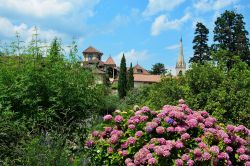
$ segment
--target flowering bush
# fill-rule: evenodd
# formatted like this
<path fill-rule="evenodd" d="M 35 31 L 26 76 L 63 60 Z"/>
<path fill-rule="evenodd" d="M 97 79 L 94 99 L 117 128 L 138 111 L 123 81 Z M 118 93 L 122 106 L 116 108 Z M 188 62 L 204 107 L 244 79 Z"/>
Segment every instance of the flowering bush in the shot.
<path fill-rule="evenodd" d="M 92 165 L 125 165 L 129 166 L 150 165 L 174 165 L 179 166 L 186 165 L 190 166 L 195 165 L 245 165 L 250 166 L 249 145 L 249 140 L 250 130 L 242 125 L 237 126 L 218 124 L 215 118 L 211 117 L 206 111 L 193 111 L 187 106 L 183 100 L 180 100 L 178 106 L 165 105 L 160 111 L 152 111 L 147 107 L 143 107 L 139 110 L 135 112 L 131 110 L 127 112 L 116 111 L 114 116 L 110 115 L 104 116 L 103 131 L 93 131 L 85 145 Z"/>

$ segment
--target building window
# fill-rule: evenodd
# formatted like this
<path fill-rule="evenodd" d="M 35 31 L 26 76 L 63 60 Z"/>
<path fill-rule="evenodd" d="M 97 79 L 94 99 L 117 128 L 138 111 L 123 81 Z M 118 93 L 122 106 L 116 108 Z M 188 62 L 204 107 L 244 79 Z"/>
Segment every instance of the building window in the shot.
<path fill-rule="evenodd" d="M 137 73 L 142 73 L 143 72 L 142 69 L 137 69 Z"/>
<path fill-rule="evenodd" d="M 93 55 L 93 54 L 89 54 L 88 57 L 89 62 L 91 59 L 92 61 Z"/>

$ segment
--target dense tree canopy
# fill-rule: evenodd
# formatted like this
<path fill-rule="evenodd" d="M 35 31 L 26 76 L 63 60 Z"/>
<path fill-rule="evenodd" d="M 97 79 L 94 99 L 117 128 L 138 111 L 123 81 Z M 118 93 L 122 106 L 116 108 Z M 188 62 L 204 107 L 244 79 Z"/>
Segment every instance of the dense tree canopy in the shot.
<path fill-rule="evenodd" d="M 207 61 L 211 59 L 210 56 L 210 52 L 209 47 L 207 43 L 208 41 L 208 37 L 209 31 L 202 23 L 198 22 L 196 25 L 195 34 L 195 38 L 194 36 L 193 42 L 194 46 L 193 47 L 194 51 L 194 55 L 193 56 L 190 60 L 190 62 L 198 63 L 203 64 Z"/>
<path fill-rule="evenodd" d="M 160 63 L 155 63 L 157 64 L 154 64 L 150 72 L 152 74 L 158 74 L 156 75 L 164 74 L 166 71 L 164 64 Z"/>
<path fill-rule="evenodd" d="M 239 56 L 241 60 L 249 64 L 250 65 L 249 43 L 249 39 L 247 37 L 248 33 L 246 29 L 245 28 L 245 24 L 243 15 L 239 14 L 234 11 L 225 11 L 221 16 L 217 18 L 215 22 L 214 35 L 214 41 L 216 42 L 214 46 L 214 49 L 219 50 L 217 49 L 222 49 L 228 51 L 227 58 L 227 66 L 230 70 L 235 61 L 235 56 Z"/>

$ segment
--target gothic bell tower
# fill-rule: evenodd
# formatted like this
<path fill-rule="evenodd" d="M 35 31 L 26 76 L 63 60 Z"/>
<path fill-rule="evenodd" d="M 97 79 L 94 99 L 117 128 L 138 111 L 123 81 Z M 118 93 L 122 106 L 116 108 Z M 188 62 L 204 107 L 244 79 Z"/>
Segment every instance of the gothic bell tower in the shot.
<path fill-rule="evenodd" d="M 181 74 L 185 74 L 186 68 L 186 64 L 184 60 L 183 50 L 182 39 L 181 37 L 180 41 L 180 45 L 178 57 L 176 64 L 176 69 L 175 67 L 176 71 L 176 74 L 177 76 Z"/>

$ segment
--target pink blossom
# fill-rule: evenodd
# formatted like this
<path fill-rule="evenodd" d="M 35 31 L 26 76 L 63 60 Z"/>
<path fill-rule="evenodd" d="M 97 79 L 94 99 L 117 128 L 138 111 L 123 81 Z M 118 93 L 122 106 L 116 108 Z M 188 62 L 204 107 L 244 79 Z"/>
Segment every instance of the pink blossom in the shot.
<path fill-rule="evenodd" d="M 136 141 L 134 137 L 129 137 L 127 140 L 128 144 L 130 145 L 135 144 Z"/>
<path fill-rule="evenodd" d="M 157 162 L 158 161 L 154 158 L 150 158 L 148 161 L 148 164 L 151 165 L 155 165 Z"/>
<path fill-rule="evenodd" d="M 188 161 L 190 158 L 191 157 L 187 154 L 183 154 L 181 158 L 183 159 L 181 160 Z"/>
<path fill-rule="evenodd" d="M 180 99 L 179 102 L 179 104 L 185 104 L 185 101 L 182 99 Z"/>
<path fill-rule="evenodd" d="M 95 131 L 92 132 L 92 136 L 94 137 L 98 137 L 99 136 L 99 132 L 95 130 Z"/>
<path fill-rule="evenodd" d="M 127 126 L 129 127 L 128 128 L 132 130 L 136 128 L 135 125 L 131 124 Z"/>
<path fill-rule="evenodd" d="M 128 151 L 127 150 L 123 150 L 121 154 L 123 156 L 127 156 L 128 155 Z"/>
<path fill-rule="evenodd" d="M 243 161 L 248 161 L 249 160 L 249 156 L 245 154 L 243 154 L 239 156 L 239 159 Z"/>
<path fill-rule="evenodd" d="M 201 148 L 206 148 L 208 146 L 203 142 L 201 142 L 197 145 Z"/>
<path fill-rule="evenodd" d="M 112 120 L 113 116 L 112 118 L 112 115 L 106 115 L 103 117 L 104 121 L 108 121 Z"/>
<path fill-rule="evenodd" d="M 191 119 L 186 122 L 190 128 L 192 128 L 196 127 L 198 123 L 196 119 Z"/>
<path fill-rule="evenodd" d="M 125 161 L 125 163 L 126 165 L 133 162 L 132 161 L 130 158 L 129 159 L 128 157 Z"/>
<path fill-rule="evenodd" d="M 176 141 L 175 146 L 177 149 L 183 148 L 184 146 L 182 142 L 180 141 Z"/>
<path fill-rule="evenodd" d="M 140 121 L 143 122 L 148 120 L 148 116 L 140 116 Z"/>
<path fill-rule="evenodd" d="M 165 128 L 161 126 L 160 126 L 156 128 L 156 133 L 159 134 L 164 134 L 165 130 Z"/>
<path fill-rule="evenodd" d="M 238 154 L 244 154 L 246 151 L 247 150 L 243 147 L 238 148 L 236 151 Z"/>
<path fill-rule="evenodd" d="M 221 159 L 227 159 L 228 160 L 229 159 L 229 155 L 227 153 L 223 152 L 221 152 L 220 154 L 219 152 L 218 158 Z"/>
<path fill-rule="evenodd" d="M 174 127 L 168 127 L 167 130 L 169 132 L 174 132 L 175 131 Z"/>
<path fill-rule="evenodd" d="M 109 154 L 113 153 L 113 148 L 112 147 L 108 147 L 107 151 L 108 151 Z"/>
<path fill-rule="evenodd" d="M 193 166 L 194 165 L 194 161 L 192 160 L 188 160 L 187 163 L 188 166 Z"/>
<path fill-rule="evenodd" d="M 190 135 L 187 133 L 185 133 L 181 135 L 181 139 L 184 140 L 186 140 L 190 138 Z"/>
<path fill-rule="evenodd" d="M 226 147 L 226 152 L 229 153 L 233 152 L 233 148 L 229 146 Z"/>
<path fill-rule="evenodd" d="M 117 115 L 117 117 L 116 115 L 114 119 L 115 121 L 115 122 L 119 123 L 123 121 L 123 117 L 121 115 Z"/>
<path fill-rule="evenodd" d="M 117 135 L 113 135 L 109 138 L 109 142 L 112 144 L 116 144 L 118 142 L 118 138 L 119 139 Z"/>
<path fill-rule="evenodd" d="M 177 166 L 183 166 L 183 160 L 182 159 L 178 159 L 175 161 L 176 165 Z"/>
<path fill-rule="evenodd" d="M 94 141 L 90 140 L 86 141 L 85 145 L 89 148 L 90 148 L 94 145 Z"/>
<path fill-rule="evenodd" d="M 235 127 L 232 125 L 227 125 L 227 127 L 226 127 L 229 132 L 233 132 Z"/>
<path fill-rule="evenodd" d="M 211 156 L 208 152 L 204 152 L 202 155 L 203 160 L 210 160 Z"/>
<path fill-rule="evenodd" d="M 219 150 L 220 151 L 218 146 L 212 146 L 210 149 L 210 151 L 216 154 L 219 154 Z"/>
<path fill-rule="evenodd" d="M 137 131 L 135 134 L 136 137 L 139 138 L 143 135 L 143 132 L 141 131 Z"/>
<path fill-rule="evenodd" d="M 201 149 L 197 148 L 194 149 L 194 155 L 197 157 L 203 156 L 202 155 Z"/>

